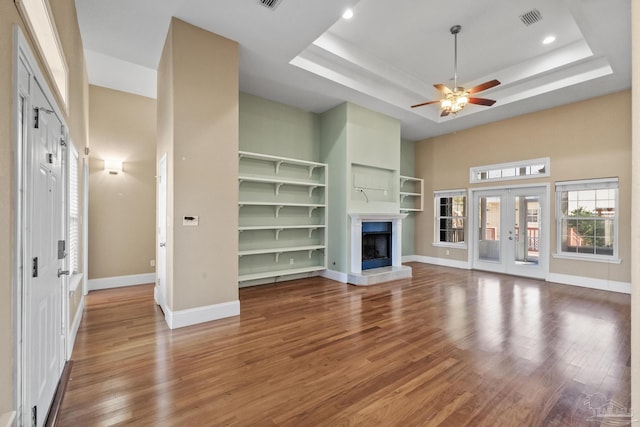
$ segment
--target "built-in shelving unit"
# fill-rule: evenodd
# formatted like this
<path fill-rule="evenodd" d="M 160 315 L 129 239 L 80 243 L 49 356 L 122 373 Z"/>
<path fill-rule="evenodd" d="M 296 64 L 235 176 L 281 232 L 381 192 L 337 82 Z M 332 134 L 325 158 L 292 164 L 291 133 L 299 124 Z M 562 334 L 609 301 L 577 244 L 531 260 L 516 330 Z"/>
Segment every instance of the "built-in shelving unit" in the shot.
<path fill-rule="evenodd" d="M 326 262 L 327 168 L 326 164 L 257 153 L 240 151 L 239 156 L 239 278 L 240 286 L 254 285 L 259 280 L 312 273 L 326 268 Z"/>
<path fill-rule="evenodd" d="M 400 211 L 402 212 L 423 211 L 424 202 L 423 198 L 424 184 L 424 180 L 420 178 L 404 176 L 400 176 L 400 190 L 399 194 L 400 198 Z"/>

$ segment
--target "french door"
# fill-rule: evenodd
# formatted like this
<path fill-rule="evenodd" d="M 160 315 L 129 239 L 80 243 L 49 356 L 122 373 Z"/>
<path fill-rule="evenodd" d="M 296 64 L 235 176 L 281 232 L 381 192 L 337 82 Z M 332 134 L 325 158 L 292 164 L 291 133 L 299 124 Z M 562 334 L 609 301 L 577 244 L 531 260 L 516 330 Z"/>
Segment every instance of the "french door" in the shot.
<path fill-rule="evenodd" d="M 478 190 L 473 192 L 472 244 L 472 268 L 536 278 L 546 278 L 548 270 L 549 225 L 548 190 L 546 186 L 518 187 Z"/>

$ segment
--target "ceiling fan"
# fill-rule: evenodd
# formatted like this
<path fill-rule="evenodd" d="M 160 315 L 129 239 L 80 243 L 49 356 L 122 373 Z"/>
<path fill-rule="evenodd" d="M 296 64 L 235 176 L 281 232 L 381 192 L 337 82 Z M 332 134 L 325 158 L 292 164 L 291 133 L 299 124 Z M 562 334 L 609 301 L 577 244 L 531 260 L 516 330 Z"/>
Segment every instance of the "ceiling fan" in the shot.
<path fill-rule="evenodd" d="M 442 84 L 435 84 L 434 87 L 444 94 L 444 98 L 436 101 L 430 101 L 410 106 L 414 108 L 437 103 L 440 103 L 442 111 L 440 116 L 443 117 L 451 114 L 455 114 L 463 109 L 468 103 L 486 106 L 492 106 L 496 101 L 491 99 L 472 97 L 470 95 L 487 90 L 500 84 L 498 80 L 492 80 L 481 84 L 467 90 L 463 87 L 457 85 L 457 36 L 462 29 L 461 25 L 455 25 L 450 28 L 450 32 L 454 35 L 454 84 L 452 89 Z"/>

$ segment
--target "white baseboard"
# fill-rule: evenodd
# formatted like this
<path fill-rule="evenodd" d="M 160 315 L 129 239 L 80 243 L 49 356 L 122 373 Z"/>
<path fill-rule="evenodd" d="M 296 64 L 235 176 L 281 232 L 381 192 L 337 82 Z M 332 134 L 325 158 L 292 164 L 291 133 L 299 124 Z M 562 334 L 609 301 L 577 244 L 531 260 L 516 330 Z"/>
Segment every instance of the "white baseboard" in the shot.
<path fill-rule="evenodd" d="M 10 412 L 5 412 L 4 414 L 0 414 L 0 427 L 11 427 L 13 424 L 13 420 L 16 416 L 15 410 Z"/>
<path fill-rule="evenodd" d="M 404 255 L 406 256 L 402 256 L 401 261 L 402 263 L 409 262 L 418 262 L 418 256 L 416 255 Z"/>
<path fill-rule="evenodd" d="M 71 359 L 71 357 L 78 331 L 80 326 L 84 311 L 85 301 L 85 297 L 81 295 L 80 302 L 78 305 L 73 323 L 69 331 L 67 343 L 67 360 Z"/>
<path fill-rule="evenodd" d="M 155 283 L 156 279 L 156 273 L 146 273 L 144 274 L 139 274 L 123 276 L 119 276 L 95 279 L 88 279 L 88 290 L 90 291 L 122 287 L 145 284 Z"/>
<path fill-rule="evenodd" d="M 174 329 L 225 318 L 240 315 L 240 300 L 211 305 L 178 311 L 173 312 L 165 306 L 165 319 L 170 329 Z"/>
<path fill-rule="evenodd" d="M 15 411 L 11 411 L 0 415 L 0 427 L 12 427 L 15 416 Z"/>
<path fill-rule="evenodd" d="M 327 269 L 320 272 L 320 276 L 326 278 L 343 283 L 347 283 L 348 281 L 348 274 L 332 270 Z"/>
<path fill-rule="evenodd" d="M 449 259 L 424 256 L 416 255 L 411 256 L 411 261 L 415 262 L 419 262 L 423 263 L 436 265 L 456 268 L 469 270 L 471 268 L 469 262 Z"/>
<path fill-rule="evenodd" d="M 631 283 L 615 281 L 604 279 L 598 279 L 587 277 L 578 276 L 554 273 L 549 273 L 548 282 L 583 287 L 620 293 L 631 294 Z"/>

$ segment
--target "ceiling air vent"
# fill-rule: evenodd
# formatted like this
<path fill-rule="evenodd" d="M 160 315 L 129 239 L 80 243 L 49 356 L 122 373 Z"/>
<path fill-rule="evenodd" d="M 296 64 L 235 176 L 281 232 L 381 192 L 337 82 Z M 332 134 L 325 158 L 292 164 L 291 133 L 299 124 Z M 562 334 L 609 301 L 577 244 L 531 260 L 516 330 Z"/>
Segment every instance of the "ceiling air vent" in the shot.
<path fill-rule="evenodd" d="M 258 0 L 259 3 L 266 7 L 270 9 L 275 9 L 276 7 L 280 2 L 280 0 Z"/>
<path fill-rule="evenodd" d="M 535 9 L 533 9 L 519 16 L 520 20 L 522 21 L 524 25 L 529 26 L 538 22 L 542 20 L 542 16 L 539 10 Z"/>

